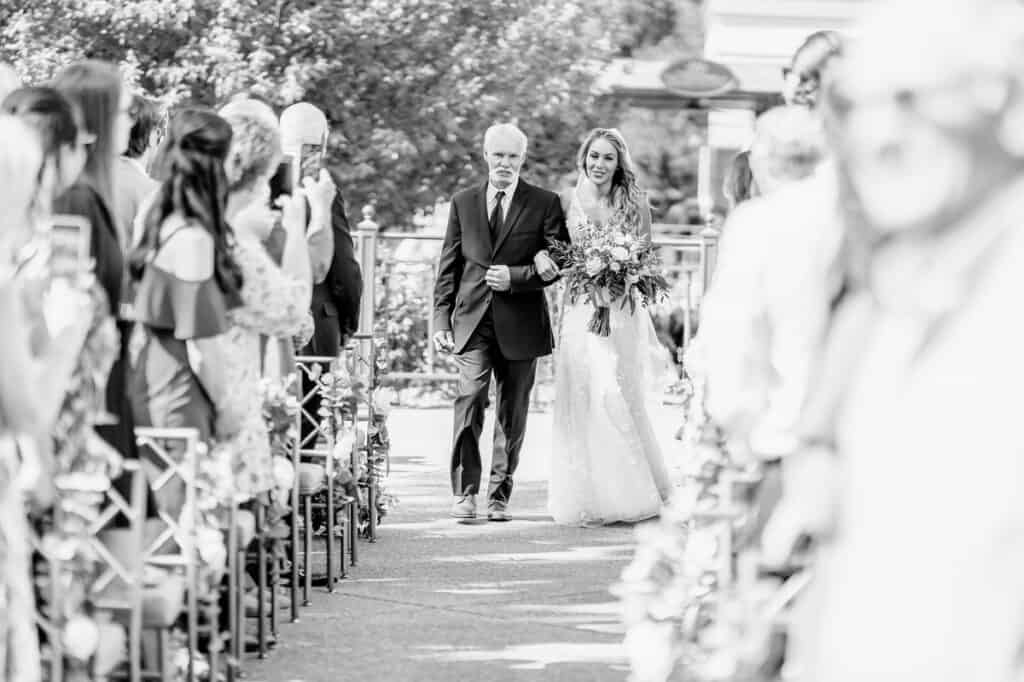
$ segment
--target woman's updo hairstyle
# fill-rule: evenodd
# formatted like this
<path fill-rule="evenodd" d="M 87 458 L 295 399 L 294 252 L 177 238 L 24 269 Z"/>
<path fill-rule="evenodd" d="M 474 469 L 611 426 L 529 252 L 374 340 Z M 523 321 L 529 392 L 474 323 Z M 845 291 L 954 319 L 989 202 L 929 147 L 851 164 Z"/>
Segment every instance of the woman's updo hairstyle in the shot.
<path fill-rule="evenodd" d="M 220 109 L 219 113 L 230 125 L 234 133 L 231 146 L 225 162 L 225 167 L 229 183 L 229 193 L 252 189 L 260 179 L 266 176 L 276 167 L 282 156 L 282 141 L 278 119 L 269 105 L 254 99 L 236 99 Z"/>

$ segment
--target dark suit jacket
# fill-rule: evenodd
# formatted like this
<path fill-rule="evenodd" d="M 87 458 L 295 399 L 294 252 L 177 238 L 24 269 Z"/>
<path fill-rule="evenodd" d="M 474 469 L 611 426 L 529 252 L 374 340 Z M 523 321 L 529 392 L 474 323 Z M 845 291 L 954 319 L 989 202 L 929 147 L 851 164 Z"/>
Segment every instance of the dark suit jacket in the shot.
<path fill-rule="evenodd" d="M 493 240 L 489 228 L 486 201 L 486 183 L 457 193 L 453 198 L 435 288 L 435 329 L 453 331 L 456 353 L 462 352 L 483 316 L 490 309 L 500 351 L 508 360 L 526 360 L 550 354 L 553 347 L 553 334 L 543 288 L 548 285 L 537 274 L 533 261 L 536 254 L 548 246 L 548 239 L 569 240 L 560 200 L 557 194 L 531 185 L 521 178 L 506 215 L 502 231 Z M 508 265 L 511 273 L 511 290 L 504 292 L 492 291 L 485 282 L 486 271 L 492 265 Z"/>
<path fill-rule="evenodd" d="M 325 279 L 313 287 L 311 305 L 315 328 L 314 336 L 303 350 L 304 354 L 335 357 L 349 337 L 358 329 L 360 307 L 363 285 L 361 269 L 354 253 L 354 246 L 342 196 L 339 188 L 332 205 L 331 227 L 334 238 L 334 256 Z M 331 170 L 332 181 L 340 188 L 342 180 Z"/>

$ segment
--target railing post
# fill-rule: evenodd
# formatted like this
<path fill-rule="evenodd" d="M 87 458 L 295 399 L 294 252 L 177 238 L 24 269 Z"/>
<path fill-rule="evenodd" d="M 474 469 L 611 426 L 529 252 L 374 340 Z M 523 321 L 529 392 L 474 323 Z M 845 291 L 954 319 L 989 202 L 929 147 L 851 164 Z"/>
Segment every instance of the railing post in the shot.
<path fill-rule="evenodd" d="M 426 347 L 428 367 L 430 373 L 434 373 L 436 369 L 437 354 L 433 339 L 436 331 L 435 326 L 434 314 L 435 298 L 434 286 L 430 285 L 428 295 L 427 328 L 427 342 Z M 437 279 L 437 266 L 433 267 L 434 279 L 435 283 Z"/>
<path fill-rule="evenodd" d="M 363 288 L 358 329 L 357 333 L 361 337 L 372 336 L 375 327 L 377 242 L 379 230 L 379 225 L 373 220 L 375 211 L 372 205 L 365 205 L 362 210 L 363 220 L 358 223 L 356 235 L 356 250 L 361 269 L 363 281 Z"/>
<path fill-rule="evenodd" d="M 701 244 L 702 298 L 706 293 L 710 285 L 716 265 L 719 239 L 720 239 L 720 230 L 708 222 L 706 227 L 700 232 Z"/>

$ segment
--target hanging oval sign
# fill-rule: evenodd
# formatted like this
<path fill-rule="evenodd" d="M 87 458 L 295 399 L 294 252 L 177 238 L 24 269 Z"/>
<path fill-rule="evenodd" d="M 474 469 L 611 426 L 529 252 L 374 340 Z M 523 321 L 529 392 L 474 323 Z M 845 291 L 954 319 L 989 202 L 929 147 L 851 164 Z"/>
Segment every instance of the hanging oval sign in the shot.
<path fill-rule="evenodd" d="M 699 58 L 688 58 L 673 62 L 665 68 L 661 75 L 662 81 L 666 88 L 675 93 L 690 97 L 712 97 L 727 93 L 737 88 L 739 84 L 737 79 L 729 68 L 718 63 Z"/>

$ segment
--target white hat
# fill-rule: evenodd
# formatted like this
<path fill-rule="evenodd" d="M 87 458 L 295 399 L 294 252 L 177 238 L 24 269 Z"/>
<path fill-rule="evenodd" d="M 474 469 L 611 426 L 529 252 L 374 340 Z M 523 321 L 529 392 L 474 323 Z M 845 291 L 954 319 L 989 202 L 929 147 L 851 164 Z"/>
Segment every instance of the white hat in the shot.
<path fill-rule="evenodd" d="M 283 111 L 280 118 L 280 127 L 283 144 L 287 147 L 304 144 L 322 144 L 328 128 L 326 116 L 319 108 L 307 102 L 300 102 L 290 106 Z"/>

